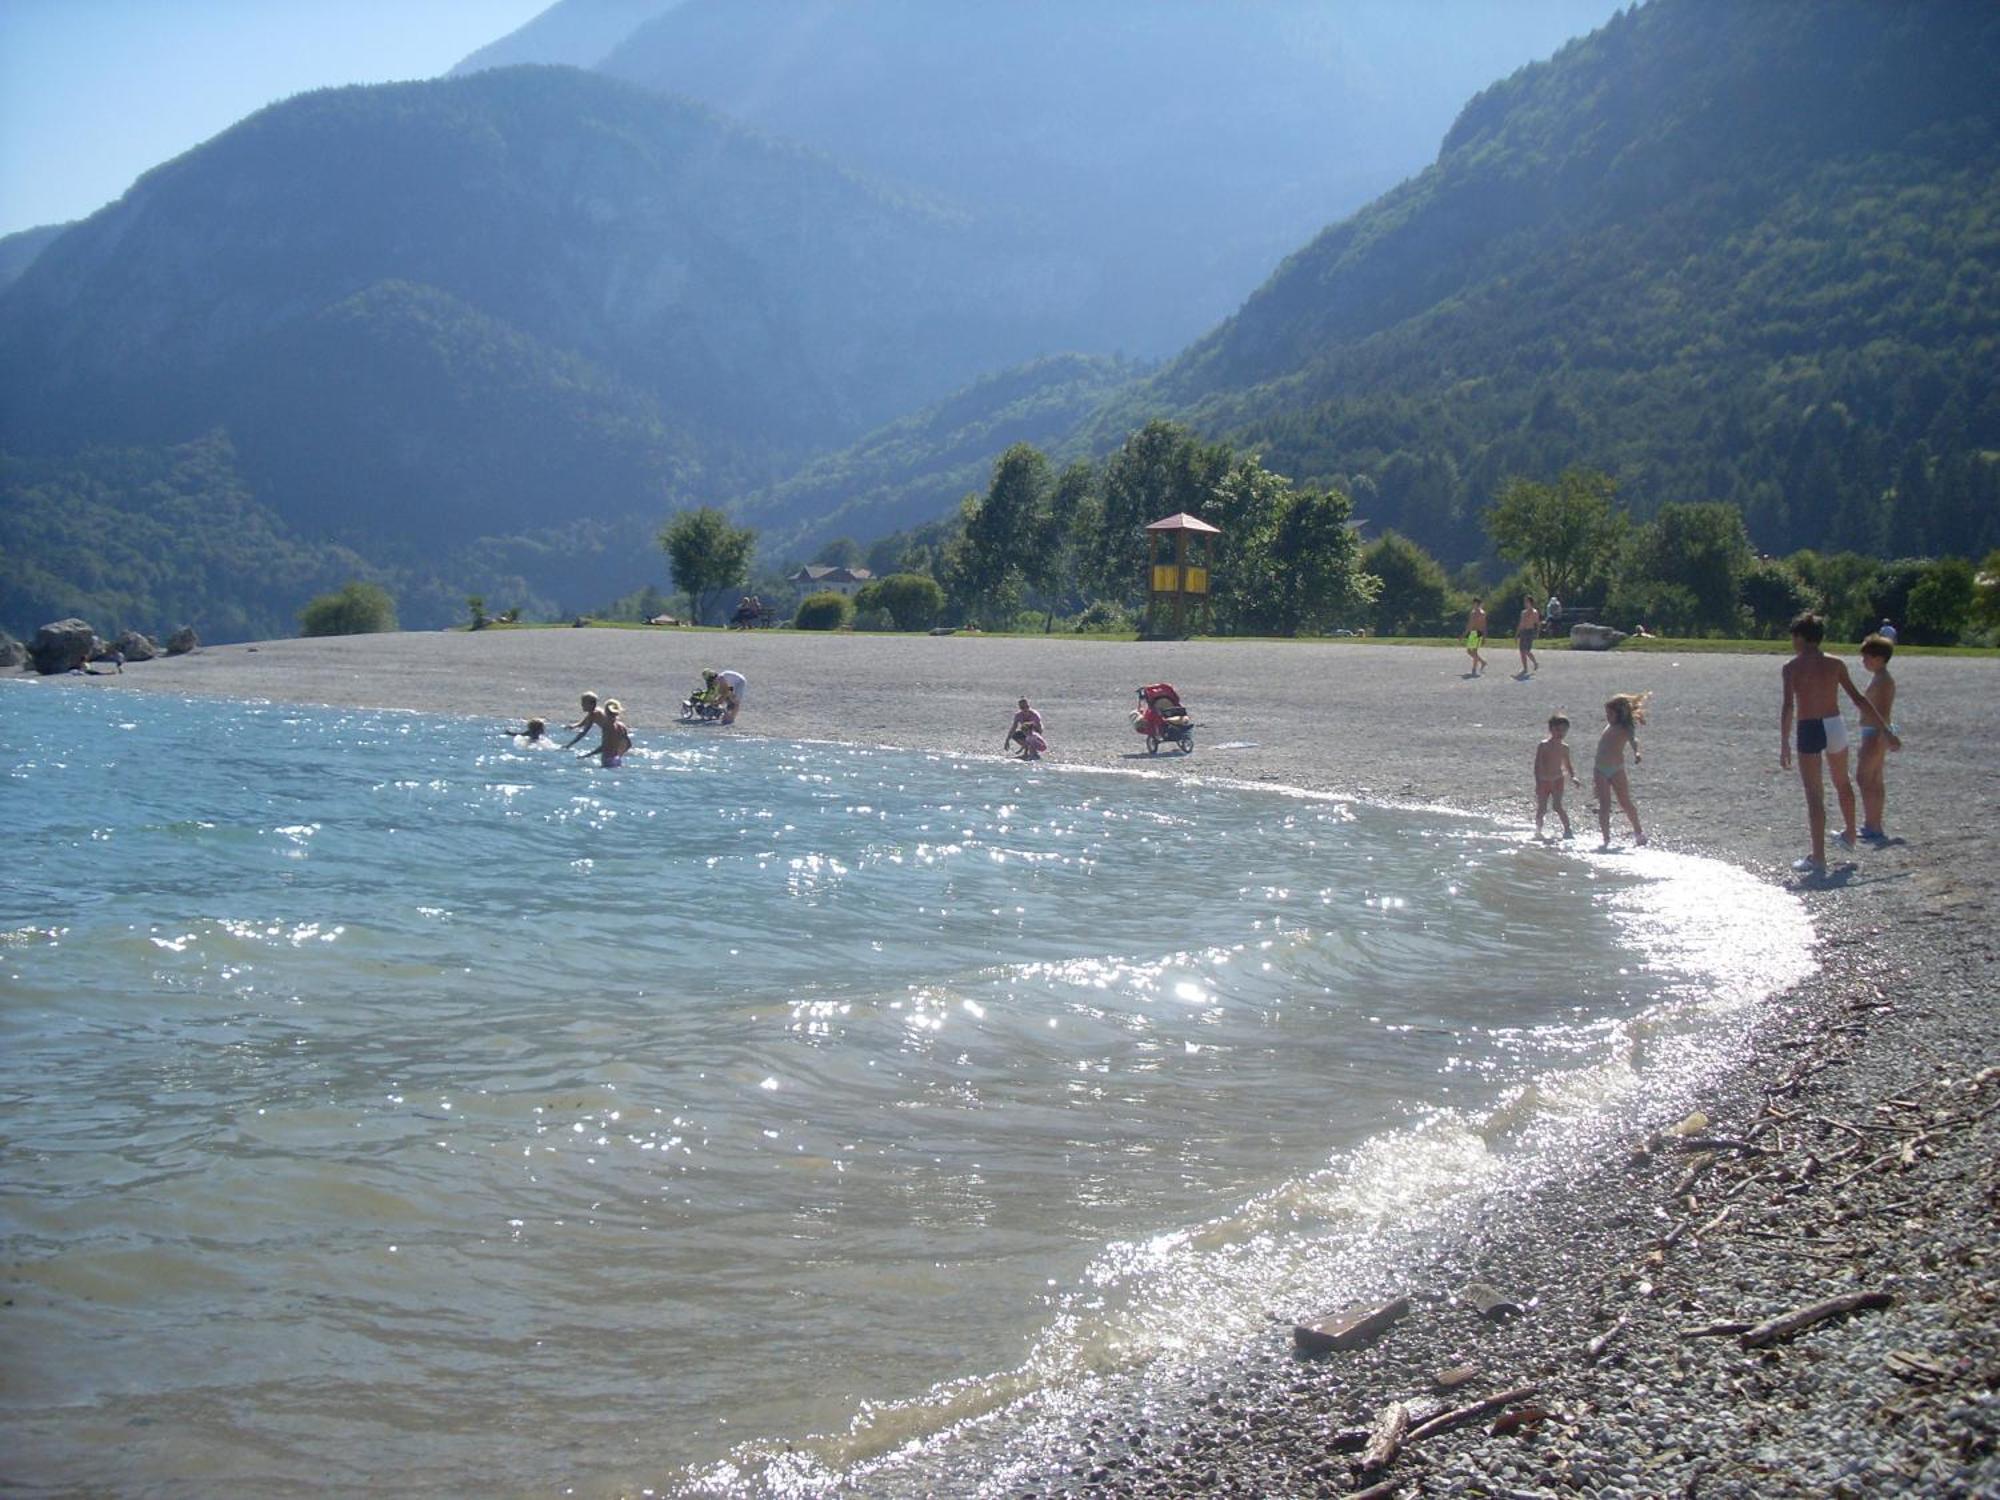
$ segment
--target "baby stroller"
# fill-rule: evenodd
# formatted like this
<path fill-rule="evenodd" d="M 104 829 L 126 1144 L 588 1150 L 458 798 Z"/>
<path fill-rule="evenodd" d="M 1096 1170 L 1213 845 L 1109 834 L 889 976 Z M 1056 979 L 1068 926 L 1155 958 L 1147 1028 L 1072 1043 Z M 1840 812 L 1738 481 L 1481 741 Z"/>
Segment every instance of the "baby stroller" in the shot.
<path fill-rule="evenodd" d="M 1148 754 L 1157 754 L 1162 743 L 1175 744 L 1183 754 L 1192 753 L 1194 746 L 1194 723 L 1171 684 L 1157 683 L 1138 688 L 1140 707 L 1132 712 L 1134 731 L 1146 736 Z"/>

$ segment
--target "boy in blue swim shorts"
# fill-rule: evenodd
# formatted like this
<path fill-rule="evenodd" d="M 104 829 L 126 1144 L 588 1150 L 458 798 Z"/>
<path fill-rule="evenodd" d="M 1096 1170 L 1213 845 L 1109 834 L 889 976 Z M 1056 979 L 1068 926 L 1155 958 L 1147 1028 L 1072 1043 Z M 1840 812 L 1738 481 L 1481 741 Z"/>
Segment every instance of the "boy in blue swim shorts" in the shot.
<path fill-rule="evenodd" d="M 1826 815 L 1822 766 L 1830 770 L 1843 819 L 1840 841 L 1850 849 L 1856 844 L 1855 795 L 1848 769 L 1848 742 L 1840 711 L 1840 695 L 1844 692 L 1855 704 L 1865 722 L 1880 733 L 1889 749 L 1900 749 L 1900 740 L 1875 706 L 1855 686 L 1844 662 L 1823 652 L 1824 623 L 1815 613 L 1805 612 L 1791 623 L 1794 656 L 1783 668 L 1780 725 L 1780 767 L 1790 768 L 1795 745 L 1806 802 L 1811 854 L 1794 861 L 1794 869 L 1809 874 L 1824 873 Z"/>

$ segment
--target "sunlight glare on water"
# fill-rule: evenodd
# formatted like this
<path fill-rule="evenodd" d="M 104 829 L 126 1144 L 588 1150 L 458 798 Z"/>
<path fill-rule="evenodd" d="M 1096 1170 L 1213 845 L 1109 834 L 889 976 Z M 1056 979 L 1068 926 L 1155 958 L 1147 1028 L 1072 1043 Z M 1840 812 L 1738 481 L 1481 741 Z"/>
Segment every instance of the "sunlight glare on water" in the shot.
<path fill-rule="evenodd" d="M 1475 1187 L 1510 1108 L 1584 1108 L 1632 1058 L 1631 1018 L 1757 998 L 1803 965 L 1803 917 L 1749 880 L 1697 861 L 1584 859 L 1457 817 L 1155 778 L 1067 774 L 1010 763 L 662 732 L 613 773 L 462 720 L 119 697 L 111 736 L 102 695 L 27 684 L 0 691 L 7 777 L 0 787 L 0 1091 L 9 1124 L 4 1412 L 15 1478 L 119 1491 L 139 1483 L 252 1486 L 261 1493 L 639 1488 L 756 1448 L 831 1433 L 830 1458 L 1206 1328 L 1247 1327 L 1298 1233 L 1405 1212 L 1401 1197 Z M 1391 1130 L 1438 1142 L 1424 1174 L 1366 1171 Z M 874 1438 L 857 1413 L 904 1411 Z"/>

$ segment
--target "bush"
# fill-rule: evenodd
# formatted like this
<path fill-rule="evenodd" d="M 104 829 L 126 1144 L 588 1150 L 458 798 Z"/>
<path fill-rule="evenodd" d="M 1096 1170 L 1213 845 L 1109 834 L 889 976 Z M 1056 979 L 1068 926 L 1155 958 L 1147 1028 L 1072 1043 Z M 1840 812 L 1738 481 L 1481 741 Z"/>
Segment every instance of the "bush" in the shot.
<path fill-rule="evenodd" d="M 1700 626 L 1701 605 L 1693 592 L 1683 586 L 1650 579 L 1624 580 L 1614 588 L 1605 612 L 1606 621 L 1628 632 L 1634 632 L 1642 622 L 1655 634 L 1685 636 L 1696 631 Z"/>
<path fill-rule="evenodd" d="M 886 633 L 895 629 L 894 621 L 886 612 L 879 609 L 857 608 L 851 627 L 858 632 Z"/>
<path fill-rule="evenodd" d="M 936 624 L 945 604 L 944 591 L 935 579 L 923 574 L 899 573 L 866 584 L 856 595 L 855 604 L 861 611 L 881 611 L 892 618 L 897 629 L 911 632 L 928 630 Z"/>
<path fill-rule="evenodd" d="M 1130 632 L 1134 627 L 1131 616 L 1115 601 L 1099 600 L 1088 606 L 1076 619 L 1075 629 L 1078 633 L 1093 634 L 1114 634 Z"/>
<path fill-rule="evenodd" d="M 832 631 L 850 628 L 854 614 L 854 603 L 848 597 L 836 591 L 829 590 L 808 595 L 799 606 L 794 619 L 795 627 L 802 630 Z"/>
<path fill-rule="evenodd" d="M 1930 564 L 1908 595 L 1903 633 L 1917 644 L 1951 645 L 1959 643 L 1973 614 L 1977 596 L 1974 568 L 1968 561 L 1947 557 Z"/>
<path fill-rule="evenodd" d="M 1739 604 L 1748 617 L 1748 627 L 1756 637 L 1777 638 L 1787 634 L 1790 620 L 1803 611 L 1820 609 L 1821 599 L 1790 563 L 1776 559 L 1765 559 L 1754 563 L 1746 570 L 1739 586 Z"/>
<path fill-rule="evenodd" d="M 1368 547 L 1361 560 L 1364 570 L 1382 580 L 1370 623 L 1376 634 L 1394 636 L 1447 635 L 1456 632 L 1464 611 L 1454 608 L 1454 596 L 1442 566 L 1422 548 L 1392 530 Z"/>
<path fill-rule="evenodd" d="M 354 581 L 338 592 L 318 596 L 307 604 L 298 614 L 301 636 L 316 637 L 388 632 L 398 629 L 394 601 L 386 591 L 374 584 Z"/>

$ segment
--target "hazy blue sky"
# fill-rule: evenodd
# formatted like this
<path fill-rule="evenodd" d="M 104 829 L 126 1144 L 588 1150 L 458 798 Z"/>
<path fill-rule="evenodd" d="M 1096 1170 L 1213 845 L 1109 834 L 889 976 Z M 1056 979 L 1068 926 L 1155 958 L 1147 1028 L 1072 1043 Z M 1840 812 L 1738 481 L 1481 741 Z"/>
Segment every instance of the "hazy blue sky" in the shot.
<path fill-rule="evenodd" d="M 0 234 L 86 216 L 123 193 L 136 176 L 204 141 L 263 105 L 318 86 L 432 77 L 546 9 L 551 0 L 0 0 Z"/>

